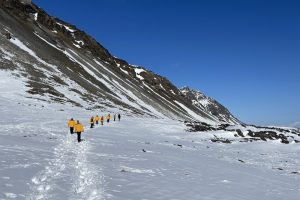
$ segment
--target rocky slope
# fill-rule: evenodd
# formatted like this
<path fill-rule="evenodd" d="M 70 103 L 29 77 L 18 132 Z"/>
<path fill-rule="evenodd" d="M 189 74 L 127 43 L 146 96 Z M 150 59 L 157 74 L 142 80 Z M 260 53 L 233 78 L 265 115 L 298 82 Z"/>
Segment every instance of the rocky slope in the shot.
<path fill-rule="evenodd" d="M 186 86 L 182 88 L 181 87 L 180 91 L 183 96 L 187 99 L 191 101 L 193 105 L 200 109 L 205 111 L 216 117 L 219 121 L 226 123 L 240 123 L 238 119 L 233 116 L 228 110 L 228 109 L 212 98 L 208 97 L 199 91 L 195 90 L 192 90 L 188 87 Z"/>
<path fill-rule="evenodd" d="M 294 144 L 300 142 L 300 132 L 297 128 L 293 128 L 283 127 L 285 128 L 277 127 L 264 127 L 252 125 L 246 125 L 244 124 L 240 125 L 236 125 L 222 124 L 213 126 L 202 122 L 192 122 L 186 121 L 185 123 L 187 127 L 187 131 L 192 132 L 202 132 L 200 133 L 206 132 L 208 136 L 211 132 L 212 136 L 210 139 L 213 142 L 230 143 L 233 141 L 245 142 L 262 141 L 278 141 L 284 144 Z M 219 131 L 224 133 L 226 133 L 222 135 L 227 137 L 220 137 L 215 134 Z"/>
<path fill-rule="evenodd" d="M 156 117 L 165 117 L 183 120 L 196 120 L 211 124 L 227 123 L 232 124 L 239 124 L 238 120 L 231 115 L 228 110 L 216 101 L 201 94 L 178 89 L 167 79 L 143 68 L 131 65 L 125 61 L 115 57 L 92 37 L 70 24 L 49 15 L 43 10 L 29 1 L 25 4 L 17 0 L 0 0 L 0 70 L 7 70 L 15 77 L 25 83 L 27 90 L 27 94 L 23 94 L 25 98 L 31 98 L 52 103 L 57 103 L 81 107 L 86 109 L 115 110 L 131 115 L 144 115 Z M 209 102 L 206 106 L 200 102 L 205 100 Z"/>

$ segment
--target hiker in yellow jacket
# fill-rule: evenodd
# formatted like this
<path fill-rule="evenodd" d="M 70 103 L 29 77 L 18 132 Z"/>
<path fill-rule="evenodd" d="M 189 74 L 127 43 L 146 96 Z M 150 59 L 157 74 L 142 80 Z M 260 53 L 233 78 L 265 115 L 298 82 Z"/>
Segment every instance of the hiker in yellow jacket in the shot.
<path fill-rule="evenodd" d="M 68 126 L 70 129 L 70 133 L 73 134 L 74 132 L 74 128 L 76 123 L 73 119 L 72 117 L 68 122 Z"/>
<path fill-rule="evenodd" d="M 110 114 L 108 114 L 106 118 L 107 119 L 107 123 L 109 123 L 110 119 Z"/>
<path fill-rule="evenodd" d="M 90 128 L 93 128 L 94 126 L 94 119 L 93 115 L 90 119 Z"/>
<path fill-rule="evenodd" d="M 75 131 L 77 134 L 77 138 L 78 142 L 81 142 L 82 141 L 81 137 L 81 133 L 84 132 L 84 127 L 83 126 L 79 121 L 78 119 L 77 122 L 75 125 Z"/>
<path fill-rule="evenodd" d="M 104 122 L 104 116 L 101 116 L 100 120 L 101 124 L 102 126 Z"/>
<path fill-rule="evenodd" d="M 98 126 L 99 121 L 99 117 L 100 116 L 96 115 L 95 120 L 95 121 Z"/>

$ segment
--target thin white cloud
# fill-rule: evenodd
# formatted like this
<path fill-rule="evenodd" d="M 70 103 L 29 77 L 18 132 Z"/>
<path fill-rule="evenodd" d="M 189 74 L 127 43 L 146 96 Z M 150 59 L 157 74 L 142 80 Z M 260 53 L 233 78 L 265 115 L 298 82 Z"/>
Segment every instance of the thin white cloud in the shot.
<path fill-rule="evenodd" d="M 300 122 L 295 122 L 290 125 L 293 127 L 300 128 Z"/>

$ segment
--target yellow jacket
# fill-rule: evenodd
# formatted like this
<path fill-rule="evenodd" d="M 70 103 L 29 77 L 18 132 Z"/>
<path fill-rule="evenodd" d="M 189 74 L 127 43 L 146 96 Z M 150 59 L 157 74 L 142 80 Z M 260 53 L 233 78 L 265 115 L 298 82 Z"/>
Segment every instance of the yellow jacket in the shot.
<path fill-rule="evenodd" d="M 68 125 L 68 127 L 73 128 L 74 128 L 75 124 L 75 121 L 73 120 L 69 120 Z"/>
<path fill-rule="evenodd" d="M 82 124 L 80 123 L 78 124 L 76 124 L 75 126 L 75 130 L 76 134 L 78 132 L 84 132 L 84 128 Z"/>
<path fill-rule="evenodd" d="M 96 123 L 98 120 L 99 122 L 99 117 L 97 115 L 95 118 Z"/>
<path fill-rule="evenodd" d="M 110 115 L 109 114 L 106 118 L 106 119 L 110 119 Z"/>
<path fill-rule="evenodd" d="M 93 124 L 95 122 L 94 118 L 91 118 L 90 120 L 90 124 Z"/>

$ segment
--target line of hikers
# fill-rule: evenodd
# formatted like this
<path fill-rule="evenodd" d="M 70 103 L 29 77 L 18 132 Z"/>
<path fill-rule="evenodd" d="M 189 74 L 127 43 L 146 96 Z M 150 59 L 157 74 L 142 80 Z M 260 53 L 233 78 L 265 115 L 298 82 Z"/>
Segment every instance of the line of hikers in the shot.
<path fill-rule="evenodd" d="M 84 132 L 84 127 L 77 119 L 77 123 L 72 117 L 68 122 L 68 126 L 70 129 L 70 133 L 72 134 L 77 133 L 77 138 L 78 142 L 80 142 L 82 141 L 81 137 L 81 133 Z M 92 116 L 89 121 L 90 125 L 90 128 L 93 128 L 95 124 L 99 125 L 99 121 L 100 121 L 102 126 L 104 123 L 105 117 L 103 116 L 99 117 L 97 114 L 95 117 Z M 119 113 L 118 115 L 114 114 L 113 116 L 113 120 L 116 121 L 116 116 L 120 122 L 121 119 L 121 115 Z M 107 124 L 108 122 L 109 124 L 111 117 L 111 116 L 109 113 L 106 117 Z"/>

